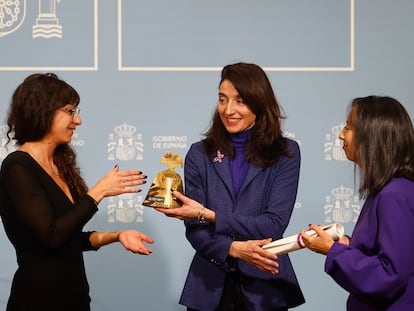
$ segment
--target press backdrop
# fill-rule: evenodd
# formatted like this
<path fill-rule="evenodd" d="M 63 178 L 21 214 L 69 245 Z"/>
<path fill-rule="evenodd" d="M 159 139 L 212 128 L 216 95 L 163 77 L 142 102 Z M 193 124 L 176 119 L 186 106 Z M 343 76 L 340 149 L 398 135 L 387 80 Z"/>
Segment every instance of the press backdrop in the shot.
<path fill-rule="evenodd" d="M 414 2 L 410 0 L 228 0 L 191 1 L 187 0 L 119 0 L 115 1 L 81 0 L 23 0 L 19 1 L 0 1 L 0 161 L 6 156 L 5 141 L 5 116 L 12 92 L 27 75 L 36 72 L 54 72 L 75 87 L 81 95 L 81 115 L 83 123 L 73 137 L 83 175 L 91 186 L 117 163 L 122 169 L 137 168 L 147 173 L 149 181 L 141 193 L 106 199 L 100 204 L 100 210 L 85 229 L 106 230 L 135 228 L 154 238 L 153 255 L 146 257 L 127 253 L 117 244 L 84 255 L 91 291 L 93 311 L 132 310 L 157 311 L 185 310 L 178 301 L 193 252 L 184 235 L 184 227 L 181 221 L 170 219 L 141 204 L 153 177 L 166 167 L 158 162 L 166 151 L 177 151 L 183 158 L 191 144 L 200 139 L 207 128 L 216 103 L 220 70 L 224 65 L 240 61 L 256 63 L 265 69 L 287 117 L 283 125 L 284 133 L 300 143 L 302 155 L 301 175 L 297 201 L 286 235 L 295 234 L 310 223 L 341 222 L 350 234 L 361 209 L 353 179 L 353 165 L 346 160 L 337 136 L 346 119 L 346 108 L 352 98 L 374 94 L 393 96 L 400 100 L 413 116 L 414 110 L 413 80 L 414 30 Z M 290 255 L 307 302 L 296 310 L 345 310 L 346 293 L 323 272 L 324 257 L 306 250 L 299 250 Z M 0 237 L 0 310 L 5 308 L 16 263 L 14 251 L 1 228 Z"/>

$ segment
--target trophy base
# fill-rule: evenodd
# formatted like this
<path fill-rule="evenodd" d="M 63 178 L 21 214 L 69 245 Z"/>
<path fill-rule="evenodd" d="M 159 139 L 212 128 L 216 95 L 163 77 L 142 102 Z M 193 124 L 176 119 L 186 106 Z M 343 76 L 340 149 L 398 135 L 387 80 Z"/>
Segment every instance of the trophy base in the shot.
<path fill-rule="evenodd" d="M 146 198 L 142 204 L 145 206 L 156 208 L 177 208 L 181 207 L 182 203 L 182 202 L 176 199 L 166 201 L 164 197 L 158 197 L 150 196 Z"/>

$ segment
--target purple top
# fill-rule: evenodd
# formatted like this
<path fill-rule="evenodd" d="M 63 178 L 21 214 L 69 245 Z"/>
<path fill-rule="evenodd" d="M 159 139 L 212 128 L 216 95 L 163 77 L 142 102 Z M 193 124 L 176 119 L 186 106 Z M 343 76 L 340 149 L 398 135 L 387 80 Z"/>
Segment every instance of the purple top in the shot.
<path fill-rule="evenodd" d="M 376 196 L 366 200 L 352 235 L 351 243 L 349 247 L 339 243 L 335 243 L 327 255 L 325 266 L 325 271 L 342 287 L 350 293 L 347 304 L 347 310 L 369 311 L 374 310 L 392 310 L 397 311 L 414 310 L 414 182 L 401 178 L 393 178 Z"/>
<path fill-rule="evenodd" d="M 230 134 L 230 137 L 235 149 L 235 158 L 230 161 L 230 167 L 233 180 L 233 187 L 234 195 L 237 196 L 242 183 L 247 173 L 249 166 L 249 164 L 246 158 L 244 153 L 250 132 L 250 130 L 247 130 L 240 133 L 234 134 Z"/>

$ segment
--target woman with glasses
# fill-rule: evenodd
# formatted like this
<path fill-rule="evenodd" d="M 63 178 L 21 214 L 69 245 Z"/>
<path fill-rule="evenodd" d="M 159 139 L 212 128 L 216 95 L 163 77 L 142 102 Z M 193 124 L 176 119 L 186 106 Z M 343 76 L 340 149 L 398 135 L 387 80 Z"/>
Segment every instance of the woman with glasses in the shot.
<path fill-rule="evenodd" d="M 137 170 L 120 171 L 118 166 L 112 169 L 90 189 L 86 186 L 77 166 L 75 153 L 70 144 L 73 133 L 81 123 L 78 106 L 80 99 L 76 90 L 53 74 L 31 74 L 18 86 L 13 95 L 7 118 L 8 129 L 7 133 L 8 143 L 14 140 L 19 148 L 7 156 L 2 163 L 0 174 L 0 214 L 6 233 L 16 252 L 18 267 L 13 279 L 10 295 L 7 306 L 7 311 L 33 310 L 54 311 L 70 310 L 85 311 L 90 310 L 90 299 L 82 252 L 89 250 L 97 250 L 102 246 L 119 241 L 127 251 L 144 255 L 152 253 L 143 243 L 153 243 L 152 239 L 135 230 L 127 230 L 112 232 L 83 232 L 82 228 L 98 210 L 98 204 L 103 198 L 126 193 L 133 193 L 142 191 L 137 187 L 146 183 L 146 176 Z"/>
<path fill-rule="evenodd" d="M 348 159 L 355 163 L 359 177 L 359 194 L 365 201 L 351 237 L 335 242 L 318 226 L 310 225 L 319 235 L 315 237 L 309 237 L 302 231 L 303 240 L 306 246 L 313 251 L 326 255 L 325 270 L 340 286 L 350 293 L 347 303 L 347 310 L 376 311 L 380 310 L 397 311 L 414 310 L 414 193 L 414 129 L 409 115 L 403 106 L 395 98 L 379 96 L 369 96 L 354 99 L 344 127 L 339 136 L 343 143 L 343 148 Z"/>

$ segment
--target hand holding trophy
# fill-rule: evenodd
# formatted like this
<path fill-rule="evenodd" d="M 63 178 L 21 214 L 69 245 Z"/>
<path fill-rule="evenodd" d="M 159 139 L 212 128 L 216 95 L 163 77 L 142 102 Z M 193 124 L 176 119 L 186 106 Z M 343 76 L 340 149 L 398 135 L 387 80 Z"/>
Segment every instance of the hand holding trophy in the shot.
<path fill-rule="evenodd" d="M 183 203 L 171 195 L 173 191 L 178 191 L 183 194 L 183 185 L 181 176 L 173 170 L 177 167 L 183 168 L 183 160 L 176 152 L 166 152 L 159 162 L 162 164 L 167 164 L 168 169 L 160 172 L 157 174 L 152 183 L 145 199 L 143 205 L 156 208 L 176 208 L 181 206 Z"/>

